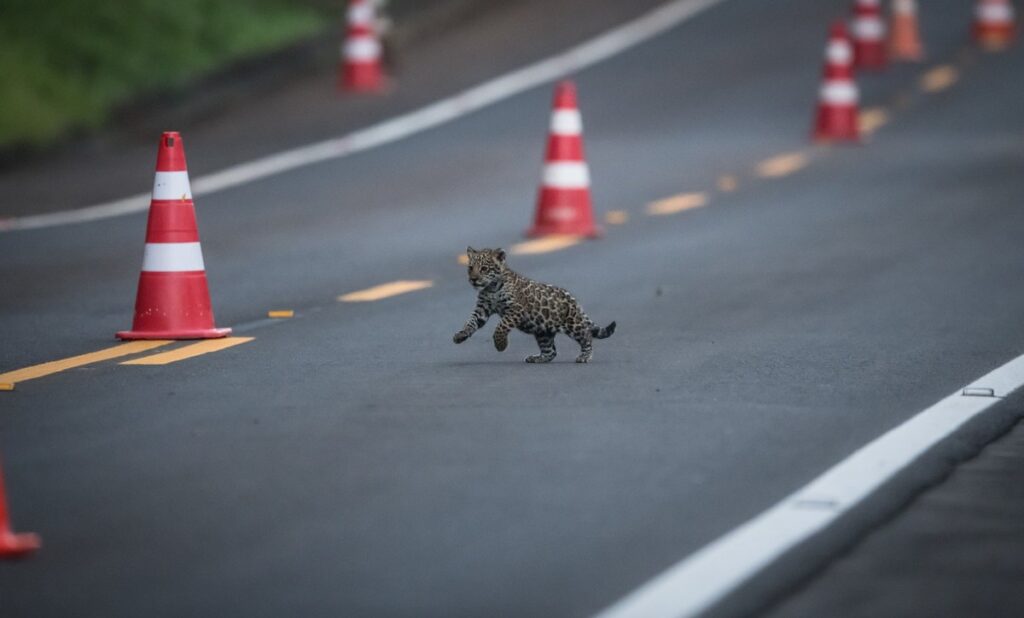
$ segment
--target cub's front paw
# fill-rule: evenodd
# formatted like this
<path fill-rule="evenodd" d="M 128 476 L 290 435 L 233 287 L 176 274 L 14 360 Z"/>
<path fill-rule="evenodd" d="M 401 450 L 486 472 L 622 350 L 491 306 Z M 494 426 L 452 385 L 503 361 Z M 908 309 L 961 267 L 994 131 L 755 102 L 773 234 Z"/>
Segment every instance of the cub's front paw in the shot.
<path fill-rule="evenodd" d="M 497 338 L 497 336 L 494 340 L 494 344 L 497 351 L 501 352 L 505 351 L 508 345 L 508 338 Z"/>
<path fill-rule="evenodd" d="M 453 340 L 455 344 L 460 344 L 467 340 L 471 335 L 465 331 L 459 331 L 454 335 Z"/>

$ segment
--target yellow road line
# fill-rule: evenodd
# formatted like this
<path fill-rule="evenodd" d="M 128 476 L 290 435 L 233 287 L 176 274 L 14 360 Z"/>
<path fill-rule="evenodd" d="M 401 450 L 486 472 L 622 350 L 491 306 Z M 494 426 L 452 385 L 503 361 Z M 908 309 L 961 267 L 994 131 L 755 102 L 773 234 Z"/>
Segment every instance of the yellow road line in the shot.
<path fill-rule="evenodd" d="M 253 340 L 253 337 L 227 337 L 218 339 L 210 339 L 168 351 L 123 362 L 122 365 L 164 365 L 236 346 Z"/>
<path fill-rule="evenodd" d="M 889 122 L 889 114 L 885 109 L 878 107 L 863 110 L 858 117 L 859 130 L 863 134 L 870 135 Z"/>
<path fill-rule="evenodd" d="M 582 238 L 578 236 L 564 235 L 555 235 L 516 244 L 511 247 L 510 252 L 516 255 L 523 255 L 536 254 L 550 252 L 568 248 L 581 242 Z"/>
<path fill-rule="evenodd" d="M 708 197 L 706 193 L 702 192 L 694 192 L 680 194 L 648 204 L 646 210 L 648 214 L 658 216 L 672 214 L 683 211 L 703 207 L 708 203 Z"/>
<path fill-rule="evenodd" d="M 794 173 L 804 168 L 809 164 L 809 160 L 806 154 L 799 152 L 795 152 L 775 156 L 765 160 L 758 164 L 756 168 L 757 175 L 762 178 L 777 178 L 786 176 Z"/>
<path fill-rule="evenodd" d="M 11 391 L 15 390 L 15 384 L 13 383 L 0 383 L 0 391 Z"/>
<path fill-rule="evenodd" d="M 921 78 L 919 83 L 922 90 L 926 92 L 933 93 L 947 89 L 956 83 L 959 78 L 959 73 L 957 69 L 950 65 L 943 65 L 934 68 L 925 73 Z"/>
<path fill-rule="evenodd" d="M 457 262 L 462 265 L 468 265 L 469 262 L 467 254 L 460 254 L 457 259 Z"/>
<path fill-rule="evenodd" d="M 719 176 L 716 182 L 716 185 L 719 190 L 726 193 L 737 191 L 739 184 L 739 179 L 734 175 L 726 174 Z"/>
<path fill-rule="evenodd" d="M 33 366 L 9 372 L 0 374 L 0 382 L 12 384 L 12 389 L 16 383 L 47 376 L 67 370 L 107 360 L 134 354 L 166 345 L 171 342 L 167 340 L 139 340 L 125 343 L 98 351 Z"/>
<path fill-rule="evenodd" d="M 267 312 L 268 318 L 290 318 L 294 317 L 294 310 L 272 310 Z"/>
<path fill-rule="evenodd" d="M 606 213 L 605 218 L 606 223 L 613 225 L 622 225 L 629 221 L 629 213 L 623 210 L 613 210 Z"/>
<path fill-rule="evenodd" d="M 367 302 L 374 301 L 410 292 L 433 287 L 433 281 L 427 280 L 417 280 L 415 281 L 397 281 L 380 285 L 363 290 L 345 294 L 338 297 L 338 301 L 343 302 Z"/>

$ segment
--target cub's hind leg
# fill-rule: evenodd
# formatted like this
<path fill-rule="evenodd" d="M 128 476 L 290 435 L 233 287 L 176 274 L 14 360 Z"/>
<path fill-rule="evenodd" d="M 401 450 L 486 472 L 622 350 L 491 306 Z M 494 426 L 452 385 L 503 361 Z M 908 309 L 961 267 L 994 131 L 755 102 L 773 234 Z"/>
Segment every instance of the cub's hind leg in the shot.
<path fill-rule="evenodd" d="M 569 334 L 580 346 L 581 350 L 576 359 L 576 363 L 588 363 L 592 358 L 592 354 L 593 346 L 592 341 L 593 337 L 591 332 L 584 324 L 573 329 Z"/>
<path fill-rule="evenodd" d="M 556 357 L 555 338 L 555 333 L 542 333 L 535 334 L 535 338 L 540 348 L 540 354 L 528 356 L 525 360 L 528 363 L 545 363 L 550 362 Z"/>

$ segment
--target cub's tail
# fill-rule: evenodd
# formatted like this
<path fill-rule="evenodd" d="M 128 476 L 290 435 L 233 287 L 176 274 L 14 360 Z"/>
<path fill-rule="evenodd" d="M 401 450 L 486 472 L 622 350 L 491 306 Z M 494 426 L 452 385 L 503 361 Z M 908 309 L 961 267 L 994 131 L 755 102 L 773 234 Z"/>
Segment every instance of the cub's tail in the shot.
<path fill-rule="evenodd" d="M 616 322 L 612 321 L 608 326 L 603 328 L 595 326 L 591 327 L 591 332 L 594 338 L 599 339 L 604 339 L 609 337 L 615 332 L 616 326 Z"/>

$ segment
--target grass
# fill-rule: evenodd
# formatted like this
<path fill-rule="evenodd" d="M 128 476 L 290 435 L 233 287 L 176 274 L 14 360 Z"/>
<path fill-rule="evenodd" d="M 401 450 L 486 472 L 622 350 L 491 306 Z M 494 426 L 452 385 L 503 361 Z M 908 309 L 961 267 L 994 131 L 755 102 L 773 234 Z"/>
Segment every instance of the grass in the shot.
<path fill-rule="evenodd" d="M 245 56 L 278 48 L 326 27 L 326 16 L 306 3 L 277 0 L 132 0 L 125 2 L 106 2 L 102 0 L 1 0 L 0 13 L 0 147 L 25 144 L 43 145 L 76 128 L 95 128 L 108 120 L 112 108 L 136 96 L 175 87 Z"/>

